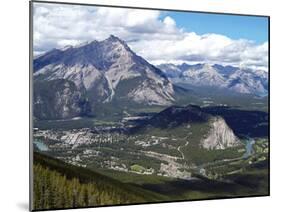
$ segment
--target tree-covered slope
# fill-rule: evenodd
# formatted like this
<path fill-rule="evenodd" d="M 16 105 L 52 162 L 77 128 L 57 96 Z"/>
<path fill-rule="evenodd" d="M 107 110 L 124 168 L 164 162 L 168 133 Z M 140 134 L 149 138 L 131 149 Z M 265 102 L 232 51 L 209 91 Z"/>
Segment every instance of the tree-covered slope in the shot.
<path fill-rule="evenodd" d="M 33 206 L 33 210 L 47 209 L 70 208 L 107 205 L 140 203 L 154 201 L 163 201 L 163 196 L 157 194 L 128 184 L 123 183 L 108 177 L 89 170 L 87 169 L 67 164 L 59 160 L 51 158 L 42 154 L 35 152 L 34 155 L 34 165 L 33 169 L 34 173 Z"/>

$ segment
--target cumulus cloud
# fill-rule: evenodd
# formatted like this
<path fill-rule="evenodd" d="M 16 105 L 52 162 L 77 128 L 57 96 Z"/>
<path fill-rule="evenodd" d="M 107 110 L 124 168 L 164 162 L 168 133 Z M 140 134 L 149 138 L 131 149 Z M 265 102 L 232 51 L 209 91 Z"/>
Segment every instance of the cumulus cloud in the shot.
<path fill-rule="evenodd" d="M 168 15 L 163 14 L 159 11 L 153 10 L 144 10 L 117 8 L 64 5 L 56 5 L 35 3 L 34 18 L 34 54 L 39 54 L 54 48 L 61 48 L 67 45 L 76 45 L 85 41 L 100 40 L 106 39 L 110 34 L 114 34 L 127 42 L 130 47 L 138 54 L 154 64 L 165 63 L 180 63 L 184 62 L 191 63 L 215 63 L 266 70 L 268 66 L 268 42 L 259 45 L 252 41 L 241 39 L 235 40 L 223 35 L 215 34 L 208 34 L 200 35 L 195 32 L 189 32 L 179 27 L 174 19 Z"/>

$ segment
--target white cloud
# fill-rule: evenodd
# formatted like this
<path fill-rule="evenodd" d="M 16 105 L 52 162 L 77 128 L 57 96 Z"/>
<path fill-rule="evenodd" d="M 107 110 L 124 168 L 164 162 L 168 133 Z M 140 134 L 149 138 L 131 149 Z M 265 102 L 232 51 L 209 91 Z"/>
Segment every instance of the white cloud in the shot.
<path fill-rule="evenodd" d="M 252 41 L 240 39 L 241 40 L 234 40 L 223 35 L 215 34 L 209 34 L 199 35 L 194 32 L 187 32 L 177 26 L 176 21 L 170 16 L 163 16 L 159 11 L 151 10 L 136 10 L 120 8 L 94 7 L 82 6 L 45 4 L 35 3 L 34 20 L 34 49 L 35 53 L 41 53 L 49 50 L 53 48 L 60 48 L 67 45 L 76 45 L 82 42 L 94 40 L 102 40 L 113 34 L 126 41 L 135 52 L 154 64 L 169 62 L 179 63 L 183 62 L 194 63 L 200 63 L 204 62 L 255 68 L 267 70 L 268 62 L 268 43 L 257 45 Z"/>

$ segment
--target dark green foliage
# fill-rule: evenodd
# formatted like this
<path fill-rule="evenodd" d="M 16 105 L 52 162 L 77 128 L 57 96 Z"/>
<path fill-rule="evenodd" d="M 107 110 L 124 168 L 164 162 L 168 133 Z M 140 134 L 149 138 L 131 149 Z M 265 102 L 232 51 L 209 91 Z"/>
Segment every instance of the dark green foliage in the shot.
<path fill-rule="evenodd" d="M 253 195 L 268 195 L 268 164 L 267 160 L 248 166 L 248 160 L 245 160 L 245 164 L 243 173 L 237 173 L 224 176 L 222 180 L 211 180 L 198 175 L 196 180 L 186 180 L 173 179 L 152 175 L 138 175 L 131 173 L 127 173 L 107 170 L 101 171 L 102 174 L 83 168 L 66 164 L 61 161 L 35 152 L 34 157 L 34 209 L 49 209 L 107 205 L 141 203 L 162 201 L 185 200 L 190 200 L 206 198 L 223 197 L 248 196 Z M 221 164 L 213 165 L 212 170 L 218 168 Z M 235 161 L 232 163 L 243 163 L 243 161 Z M 237 164 L 238 168 L 242 165 Z"/>
<path fill-rule="evenodd" d="M 269 121 L 269 116 L 268 112 L 257 111 L 243 110 L 231 107 L 219 107 L 215 106 L 217 107 L 209 107 L 203 108 L 203 111 L 210 114 L 218 116 L 222 116 L 231 129 L 233 130 L 236 135 L 247 135 L 251 137 L 268 137 L 269 131 L 268 133 L 269 127 L 268 129 Z"/>
<path fill-rule="evenodd" d="M 89 127 L 89 128 L 94 126 L 95 122 L 96 121 L 92 118 L 88 118 L 84 117 L 83 118 L 75 120 L 70 119 L 66 120 L 34 120 L 34 127 L 38 127 L 38 128 L 43 130 L 50 129 L 58 129 L 63 130 L 76 129 L 85 128 Z"/>
<path fill-rule="evenodd" d="M 259 196 L 268 195 L 268 161 L 264 161 L 251 166 L 246 165 L 244 168 L 244 173 L 238 173 L 225 176 L 222 180 L 216 179 L 209 179 L 200 175 L 192 174 L 198 179 L 192 180 L 186 180 L 167 178 L 161 176 L 149 175 L 139 175 L 131 173 L 127 173 L 110 170 L 104 170 L 104 174 L 111 176 L 123 182 L 137 184 L 143 188 L 167 196 L 167 200 L 171 201 L 180 200 L 192 200 L 201 199 L 218 198 L 235 197 L 257 195 Z"/>
<path fill-rule="evenodd" d="M 229 148 L 222 150 L 208 150 L 201 148 L 195 148 L 189 147 L 191 148 L 183 148 L 183 150 L 184 154 L 188 156 L 191 162 L 192 162 L 197 165 L 199 165 L 207 163 L 214 163 L 214 162 L 223 160 L 239 158 L 243 155 L 242 154 L 238 152 L 238 148 L 236 147 Z"/>
<path fill-rule="evenodd" d="M 67 208 L 105 205 L 124 204 L 137 203 L 153 201 L 159 201 L 162 199 L 161 195 L 156 194 L 118 181 L 105 176 L 86 169 L 66 164 L 59 160 L 53 159 L 47 156 L 34 152 L 34 200 L 33 205 L 35 210 L 44 209 Z"/>
<path fill-rule="evenodd" d="M 208 120 L 209 116 L 208 114 L 204 113 L 200 107 L 195 105 L 189 105 L 184 107 L 176 106 L 171 106 L 152 117 L 146 124 L 149 125 L 160 128 L 177 127 L 187 123 L 198 123 L 205 122 Z"/>
<path fill-rule="evenodd" d="M 189 91 L 184 95 L 177 96 L 176 100 L 176 104 L 178 105 L 195 104 L 201 106 L 213 106 L 224 105 L 238 108 L 243 110 L 247 110 L 254 111 L 252 110 L 268 112 L 268 96 L 262 97 L 258 97 L 254 95 L 250 94 L 243 94 L 225 90 L 227 89 L 222 89 L 211 87 L 194 86 L 185 84 L 177 84 L 178 86 L 186 89 Z M 204 102 L 208 99 L 208 103 Z"/>

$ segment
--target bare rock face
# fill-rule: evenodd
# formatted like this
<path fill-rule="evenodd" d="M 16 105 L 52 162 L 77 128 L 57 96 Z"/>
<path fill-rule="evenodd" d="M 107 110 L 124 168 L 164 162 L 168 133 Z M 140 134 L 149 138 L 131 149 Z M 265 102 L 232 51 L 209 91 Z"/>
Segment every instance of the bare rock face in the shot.
<path fill-rule="evenodd" d="M 68 48 L 52 50 L 34 60 L 34 78 L 46 81 L 61 79 L 65 79 L 74 82 L 78 89 L 86 90 L 91 101 L 96 102 L 106 103 L 121 99 L 140 104 L 151 105 L 170 105 L 175 101 L 174 96 L 175 92 L 172 84 L 162 71 L 149 63 L 144 59 L 134 53 L 124 41 L 114 36 L 110 36 L 108 39 L 101 41 L 95 41 L 84 44 L 86 45 L 70 46 Z"/>
<path fill-rule="evenodd" d="M 253 69 L 241 68 L 230 66 L 225 66 L 217 64 L 212 65 L 210 64 L 198 64 L 192 65 L 184 63 L 180 65 L 170 64 L 162 64 L 158 66 L 166 75 L 172 82 L 178 82 L 191 85 L 198 86 L 208 86 L 225 89 L 234 92 L 244 94 L 253 94 L 263 96 L 268 94 L 268 74 L 265 70 Z"/>
<path fill-rule="evenodd" d="M 203 139 L 200 143 L 202 147 L 209 150 L 216 149 L 225 149 L 229 147 L 232 147 L 237 146 L 241 144 L 240 141 L 235 135 L 232 130 L 228 126 L 223 118 L 219 117 L 213 117 L 215 118 L 211 119 L 210 130 L 207 136 L 207 138 Z"/>
<path fill-rule="evenodd" d="M 39 81 L 34 83 L 34 117 L 41 119 L 65 119 L 72 118 L 78 116 L 82 116 L 86 113 L 90 112 L 89 104 L 87 100 L 83 95 L 77 88 L 73 82 L 67 80 L 61 79 L 56 80 L 46 81 Z"/>

